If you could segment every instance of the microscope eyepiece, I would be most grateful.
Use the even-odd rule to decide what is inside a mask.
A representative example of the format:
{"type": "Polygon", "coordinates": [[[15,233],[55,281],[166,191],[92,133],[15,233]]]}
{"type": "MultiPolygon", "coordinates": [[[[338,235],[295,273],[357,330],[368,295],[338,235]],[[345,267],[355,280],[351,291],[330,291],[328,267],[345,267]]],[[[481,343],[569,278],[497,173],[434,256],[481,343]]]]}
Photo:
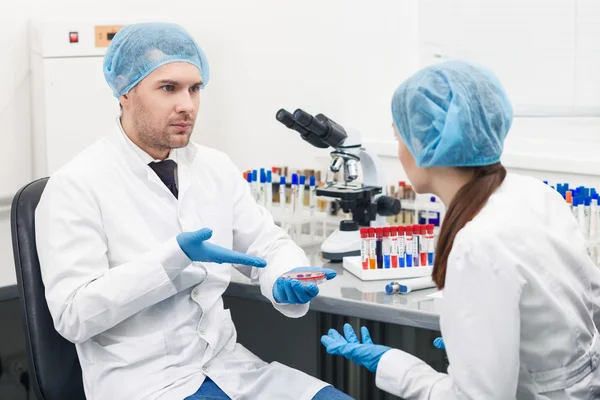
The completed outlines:
{"type": "Polygon", "coordinates": [[[312,116],[306,112],[301,109],[298,109],[294,112],[293,117],[297,122],[303,126],[305,126],[309,125],[312,119],[312,116]]]}
{"type": "Polygon", "coordinates": [[[281,109],[277,112],[276,117],[276,119],[283,124],[289,128],[292,128],[295,123],[295,121],[293,115],[286,110],[285,109],[281,109]]]}
{"type": "Polygon", "coordinates": [[[294,113],[294,119],[301,125],[310,131],[316,134],[323,139],[326,139],[329,134],[329,126],[325,124],[318,120],[308,113],[298,108],[294,113]]]}
{"type": "Polygon", "coordinates": [[[314,116],[300,109],[295,110],[293,114],[284,109],[280,109],[276,115],[276,119],[287,127],[300,133],[302,138],[314,146],[320,148],[325,148],[330,147],[336,148],[342,144],[347,137],[344,129],[339,125],[322,114],[314,116]]]}
{"type": "Polygon", "coordinates": [[[299,132],[303,140],[318,148],[325,148],[329,147],[329,144],[325,143],[320,137],[313,132],[305,128],[294,119],[293,115],[284,109],[280,109],[276,115],[276,119],[287,127],[296,131],[299,132]]]}

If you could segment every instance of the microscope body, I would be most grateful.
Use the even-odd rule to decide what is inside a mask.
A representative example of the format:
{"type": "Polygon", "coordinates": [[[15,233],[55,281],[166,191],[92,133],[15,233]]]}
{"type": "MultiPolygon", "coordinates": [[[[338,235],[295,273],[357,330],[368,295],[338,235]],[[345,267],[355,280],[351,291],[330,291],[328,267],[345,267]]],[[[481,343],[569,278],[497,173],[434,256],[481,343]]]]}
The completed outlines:
{"type": "Polygon", "coordinates": [[[343,211],[352,215],[352,219],[341,221],[339,229],[333,232],[324,242],[321,247],[323,257],[333,261],[341,261],[343,257],[360,255],[360,227],[379,226],[385,225],[384,216],[397,215],[400,211],[400,200],[384,195],[385,177],[377,155],[362,146],[362,136],[359,131],[351,128],[344,128],[332,120],[322,114],[313,116],[299,109],[292,114],[282,109],[277,113],[276,118],[289,128],[298,131],[303,139],[318,148],[332,147],[330,170],[335,173],[343,168],[344,182],[327,182],[326,186],[317,189],[317,195],[329,197],[337,199],[343,211]],[[359,177],[359,163],[363,174],[363,184],[352,183],[359,177]]]}

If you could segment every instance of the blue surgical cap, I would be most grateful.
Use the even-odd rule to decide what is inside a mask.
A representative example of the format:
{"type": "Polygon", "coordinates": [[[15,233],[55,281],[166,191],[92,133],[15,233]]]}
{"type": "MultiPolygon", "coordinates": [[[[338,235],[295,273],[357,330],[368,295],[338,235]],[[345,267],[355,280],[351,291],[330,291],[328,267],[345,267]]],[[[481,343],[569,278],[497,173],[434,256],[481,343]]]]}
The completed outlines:
{"type": "Polygon", "coordinates": [[[122,95],[127,93],[144,78],[156,69],[168,63],[179,62],[185,62],[195,65],[200,71],[203,83],[202,88],[206,85],[209,79],[209,67],[206,55],[187,31],[179,25],[171,23],[140,23],[123,26],[114,37],[108,49],[104,59],[104,72],[105,78],[113,92],[114,96],[118,98],[122,95]]]}
{"type": "Polygon", "coordinates": [[[392,98],[392,113],[394,123],[402,139],[419,167],[462,167],[491,165],[499,162],[503,149],[504,140],[510,128],[513,118],[512,107],[508,98],[498,79],[488,69],[461,61],[448,61],[427,67],[410,77],[397,88],[392,98]]]}

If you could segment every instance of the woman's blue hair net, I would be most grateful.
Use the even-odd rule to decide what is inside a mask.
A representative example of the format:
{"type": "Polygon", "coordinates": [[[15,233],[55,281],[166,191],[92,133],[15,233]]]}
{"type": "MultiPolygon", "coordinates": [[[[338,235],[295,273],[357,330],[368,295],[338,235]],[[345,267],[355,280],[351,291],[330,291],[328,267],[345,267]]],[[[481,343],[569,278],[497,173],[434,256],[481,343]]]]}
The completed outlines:
{"type": "Polygon", "coordinates": [[[409,78],[396,89],[392,101],[392,112],[394,124],[408,149],[415,159],[418,167],[455,167],[484,166],[498,163],[503,150],[504,140],[511,126],[513,116],[512,107],[506,94],[498,79],[488,70],[482,67],[460,61],[448,61],[427,67],[409,78]]]}
{"type": "Polygon", "coordinates": [[[128,93],[132,88],[153,71],[163,65],[174,62],[184,62],[191,63],[199,69],[202,77],[202,88],[206,85],[209,79],[209,65],[206,55],[188,32],[182,27],[173,23],[166,23],[152,22],[127,25],[120,29],[114,37],[105,55],[103,67],[105,78],[112,90],[115,97],[128,93]]]}

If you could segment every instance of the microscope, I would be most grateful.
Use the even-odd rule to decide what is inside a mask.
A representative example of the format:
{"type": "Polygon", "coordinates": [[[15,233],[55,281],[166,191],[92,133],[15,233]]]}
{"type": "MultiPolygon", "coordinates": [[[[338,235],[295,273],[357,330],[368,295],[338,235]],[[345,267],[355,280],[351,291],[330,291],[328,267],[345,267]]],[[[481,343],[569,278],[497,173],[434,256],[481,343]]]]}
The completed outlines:
{"type": "Polygon", "coordinates": [[[330,170],[335,173],[343,169],[344,181],[339,183],[327,182],[325,186],[316,190],[317,195],[336,199],[345,213],[351,213],[351,219],[341,221],[339,229],[333,232],[322,244],[321,251],[324,258],[333,261],[339,261],[348,256],[359,256],[361,240],[359,228],[385,225],[384,217],[397,215],[402,208],[399,199],[384,195],[385,177],[378,156],[362,146],[362,135],[356,130],[344,127],[322,114],[312,115],[298,108],[293,114],[281,108],[276,115],[276,119],[287,127],[298,132],[303,140],[318,148],[332,148],[330,170]],[[355,181],[359,175],[359,162],[363,173],[363,183],[358,185],[355,181]]]}

